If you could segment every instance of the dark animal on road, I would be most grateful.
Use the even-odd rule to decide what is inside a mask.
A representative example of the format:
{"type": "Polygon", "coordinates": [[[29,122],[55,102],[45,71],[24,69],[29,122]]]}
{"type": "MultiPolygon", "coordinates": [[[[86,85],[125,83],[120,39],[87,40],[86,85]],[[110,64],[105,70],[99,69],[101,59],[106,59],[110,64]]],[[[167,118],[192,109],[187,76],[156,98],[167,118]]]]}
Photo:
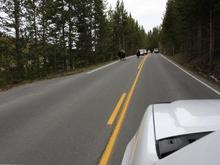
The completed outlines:
{"type": "Polygon", "coordinates": [[[136,54],[138,59],[140,56],[140,50],[139,51],[138,49],[136,54]]]}
{"type": "Polygon", "coordinates": [[[121,49],[118,53],[118,58],[119,56],[120,60],[125,60],[126,55],[125,50],[121,49]]]}

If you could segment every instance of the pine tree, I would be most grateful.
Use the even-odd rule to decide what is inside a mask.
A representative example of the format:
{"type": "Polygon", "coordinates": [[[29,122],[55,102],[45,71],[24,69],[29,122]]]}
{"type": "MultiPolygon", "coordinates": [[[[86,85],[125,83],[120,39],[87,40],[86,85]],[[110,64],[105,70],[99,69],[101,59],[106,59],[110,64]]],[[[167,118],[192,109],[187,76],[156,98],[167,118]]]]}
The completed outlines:
{"type": "Polygon", "coordinates": [[[93,52],[92,33],[92,10],[91,12],[92,6],[91,8],[92,2],[89,0],[82,1],[80,0],[76,0],[76,2],[74,5],[75,10],[75,14],[77,18],[76,20],[77,36],[76,45],[78,57],[79,65],[83,65],[82,66],[90,64],[92,60],[93,56],[93,52]]]}
{"type": "Polygon", "coordinates": [[[107,36],[108,38],[107,29],[107,20],[106,15],[104,12],[106,7],[105,6],[105,2],[104,4],[103,0],[94,0],[93,3],[94,8],[93,11],[94,18],[93,22],[94,40],[95,54],[97,59],[95,60],[98,61],[105,61],[105,53],[107,53],[107,36]]]}
{"type": "Polygon", "coordinates": [[[23,66],[21,50],[21,42],[20,38],[21,34],[21,22],[22,10],[21,10],[23,3],[22,5],[22,1],[16,0],[10,1],[12,0],[2,0],[0,1],[1,7],[1,11],[4,12],[5,16],[6,17],[2,17],[1,20],[4,30],[10,35],[14,36],[15,38],[15,46],[16,64],[17,72],[16,76],[18,80],[24,77],[24,70],[23,66]]]}
{"type": "Polygon", "coordinates": [[[48,74],[55,73],[62,71],[66,71],[68,68],[73,69],[110,60],[117,58],[117,54],[120,49],[125,49],[128,54],[134,53],[136,48],[146,46],[146,34],[143,28],[132,17],[128,15],[123,2],[118,0],[115,10],[110,9],[106,12],[106,1],[104,0],[43,0],[0,0],[0,8],[3,15],[0,19],[0,48],[1,62],[4,63],[4,68],[0,65],[0,72],[6,68],[8,72],[4,71],[5,80],[10,78],[11,82],[44,77],[48,74]],[[16,77],[11,76],[16,74],[16,77]]]}
{"type": "Polygon", "coordinates": [[[76,37],[75,34],[76,29],[75,24],[76,17],[74,13],[74,4],[72,0],[66,0],[68,8],[67,15],[68,33],[67,31],[68,35],[67,33],[68,39],[68,48],[69,64],[70,68],[73,69],[73,45],[75,41],[74,38],[76,37]]]}

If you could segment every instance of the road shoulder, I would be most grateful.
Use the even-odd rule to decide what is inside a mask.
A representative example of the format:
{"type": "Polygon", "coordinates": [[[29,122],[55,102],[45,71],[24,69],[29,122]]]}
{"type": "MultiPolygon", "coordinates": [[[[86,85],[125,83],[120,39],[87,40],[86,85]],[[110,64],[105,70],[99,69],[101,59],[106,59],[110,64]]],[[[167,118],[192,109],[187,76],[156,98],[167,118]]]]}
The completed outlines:
{"type": "Polygon", "coordinates": [[[172,58],[172,57],[160,54],[161,56],[162,57],[178,68],[191,77],[205,86],[210,89],[217,94],[220,95],[220,83],[209,79],[205,76],[201,74],[200,74],[191,68],[187,67],[184,65],[180,64],[180,62],[174,58],[172,58]]]}

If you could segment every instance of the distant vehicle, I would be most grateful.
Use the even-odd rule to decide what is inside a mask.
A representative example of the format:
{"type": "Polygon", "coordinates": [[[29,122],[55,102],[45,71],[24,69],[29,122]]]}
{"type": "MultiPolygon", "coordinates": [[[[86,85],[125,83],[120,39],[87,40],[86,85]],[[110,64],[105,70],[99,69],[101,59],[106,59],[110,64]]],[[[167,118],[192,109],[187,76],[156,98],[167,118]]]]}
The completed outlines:
{"type": "Polygon", "coordinates": [[[141,57],[142,56],[143,56],[147,54],[147,53],[146,49],[139,49],[141,57]]]}
{"type": "Polygon", "coordinates": [[[123,159],[122,165],[172,165],[176,164],[181,165],[185,164],[189,165],[200,164],[206,165],[211,164],[219,164],[220,160],[219,154],[220,138],[220,128],[220,100],[189,100],[187,101],[178,101],[171,103],[166,103],[150,105],[147,109],[140,126],[137,132],[127,146],[123,159]]]}
{"type": "Polygon", "coordinates": [[[159,49],[157,48],[156,48],[152,51],[155,53],[159,53],[159,49]]]}
{"type": "Polygon", "coordinates": [[[150,52],[152,51],[148,50],[148,54],[152,53],[150,52]]]}

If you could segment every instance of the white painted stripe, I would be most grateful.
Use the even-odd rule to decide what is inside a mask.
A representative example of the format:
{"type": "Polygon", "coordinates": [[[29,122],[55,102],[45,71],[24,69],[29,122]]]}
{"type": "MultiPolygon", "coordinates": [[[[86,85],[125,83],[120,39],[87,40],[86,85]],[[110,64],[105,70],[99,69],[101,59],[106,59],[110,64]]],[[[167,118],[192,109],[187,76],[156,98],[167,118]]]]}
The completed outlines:
{"type": "Polygon", "coordinates": [[[196,77],[190,73],[188,72],[184,69],[169,59],[161,54],[162,57],[168,61],[181,70],[188,75],[202,84],[217,94],[220,95],[220,92],[212,87],[201,80],[196,77]]]}
{"type": "Polygon", "coordinates": [[[119,62],[120,61],[117,61],[110,63],[106,65],[100,67],[91,71],[87,72],[87,74],[90,74],[105,68],[110,66],[119,62]]]}
{"type": "MultiPolygon", "coordinates": [[[[100,70],[106,68],[119,62],[119,60],[118,59],[117,61],[110,63],[106,65],[100,67],[96,69],[92,70],[86,73],[89,74],[90,74],[100,70]]],[[[125,59],[128,59],[132,58],[135,56],[130,56],[125,59]]]]}
{"type": "Polygon", "coordinates": [[[135,57],[137,55],[133,55],[131,56],[125,58],[128,59],[135,57]]]}

